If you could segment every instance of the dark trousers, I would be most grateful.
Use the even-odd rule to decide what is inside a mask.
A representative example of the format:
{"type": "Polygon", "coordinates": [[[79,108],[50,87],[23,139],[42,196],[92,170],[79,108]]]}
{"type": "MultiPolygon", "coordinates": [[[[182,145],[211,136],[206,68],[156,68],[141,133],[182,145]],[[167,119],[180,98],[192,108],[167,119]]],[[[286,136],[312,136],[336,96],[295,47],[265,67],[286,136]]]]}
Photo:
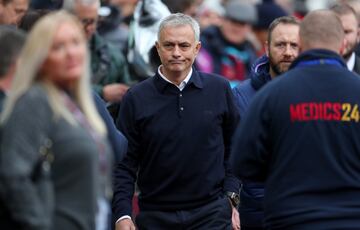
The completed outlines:
{"type": "Polygon", "coordinates": [[[178,211],[167,212],[159,211],[141,211],[136,218],[136,224],[139,230],[198,230],[202,229],[211,230],[226,230],[231,229],[231,224],[232,210],[230,202],[227,198],[220,198],[212,202],[201,207],[195,209],[178,211]]]}

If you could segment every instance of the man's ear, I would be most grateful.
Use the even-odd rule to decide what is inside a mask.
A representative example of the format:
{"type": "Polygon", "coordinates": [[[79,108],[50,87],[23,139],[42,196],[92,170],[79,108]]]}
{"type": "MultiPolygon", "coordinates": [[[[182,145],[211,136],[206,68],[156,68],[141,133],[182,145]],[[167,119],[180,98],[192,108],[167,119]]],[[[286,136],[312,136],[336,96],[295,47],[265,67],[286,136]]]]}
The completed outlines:
{"type": "Polygon", "coordinates": [[[201,48],[201,42],[200,41],[198,42],[197,43],[195,47],[195,51],[197,55],[198,54],[201,48]]]}
{"type": "Polygon", "coordinates": [[[342,56],[348,51],[346,50],[347,44],[347,40],[344,38],[342,42],[339,50],[339,54],[342,56]]]}
{"type": "Polygon", "coordinates": [[[265,52],[267,57],[269,57],[269,51],[270,53],[269,48],[269,44],[267,40],[265,43],[265,52]]]}
{"type": "Polygon", "coordinates": [[[299,53],[300,55],[303,51],[303,43],[301,38],[299,35],[298,41],[299,41],[298,45],[299,49],[299,53]]]}

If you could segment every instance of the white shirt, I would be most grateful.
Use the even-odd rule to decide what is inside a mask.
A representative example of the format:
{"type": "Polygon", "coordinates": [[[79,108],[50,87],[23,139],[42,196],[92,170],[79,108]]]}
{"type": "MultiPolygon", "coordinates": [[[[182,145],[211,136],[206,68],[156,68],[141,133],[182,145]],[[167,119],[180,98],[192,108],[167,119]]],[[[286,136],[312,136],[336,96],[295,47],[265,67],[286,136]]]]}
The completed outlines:
{"type": "Polygon", "coordinates": [[[355,64],[355,52],[353,52],[350,57],[348,61],[347,62],[347,66],[348,70],[353,71],[355,64]]]}
{"type": "Polygon", "coordinates": [[[162,74],[160,68],[161,70],[162,65],[160,65],[158,69],[158,74],[166,81],[174,85],[179,88],[180,92],[181,91],[183,90],[190,79],[193,71],[191,67],[191,69],[187,76],[186,77],[180,84],[181,85],[178,85],[172,82],[162,74]]]}

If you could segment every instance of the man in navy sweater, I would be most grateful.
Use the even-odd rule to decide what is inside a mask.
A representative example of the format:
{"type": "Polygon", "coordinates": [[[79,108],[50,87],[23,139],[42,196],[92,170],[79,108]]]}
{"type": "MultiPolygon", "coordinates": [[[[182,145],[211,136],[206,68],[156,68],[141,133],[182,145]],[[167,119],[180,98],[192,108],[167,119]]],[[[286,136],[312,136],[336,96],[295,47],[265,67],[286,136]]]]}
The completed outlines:
{"type": "MultiPolygon", "coordinates": [[[[242,82],[232,90],[240,113],[240,117],[244,117],[250,103],[258,90],[259,90],[272,79],[287,71],[291,64],[298,55],[299,51],[299,23],[294,17],[288,16],[284,16],[274,20],[270,25],[268,31],[268,38],[265,46],[266,48],[266,54],[257,59],[251,70],[250,78],[242,82]]],[[[261,183],[247,182],[249,183],[242,183],[240,195],[240,204],[239,211],[241,219],[241,230],[259,230],[263,229],[263,223],[264,213],[263,209],[264,185],[261,183]]]]}
{"type": "Polygon", "coordinates": [[[234,173],[243,181],[252,181],[265,183],[265,193],[264,204],[266,229],[294,229],[298,230],[313,229],[321,230],[342,229],[358,229],[360,225],[360,202],[358,198],[360,191],[360,161],[359,157],[360,147],[360,117],[359,113],[360,95],[360,78],[346,69],[346,65],[339,54],[344,46],[344,33],[340,19],[333,12],[326,10],[309,12],[300,25],[300,47],[304,51],[292,64],[288,72],[264,86],[255,96],[236,134],[232,161],[234,173]]]}
{"type": "Polygon", "coordinates": [[[235,207],[238,203],[239,182],[231,172],[229,162],[231,139],[239,118],[229,83],[224,78],[198,72],[191,67],[200,48],[199,35],[200,31],[198,23],[190,17],[182,14],[172,14],[164,19],[160,25],[156,47],[162,63],[154,77],[148,79],[131,88],[124,98],[116,124],[129,140],[128,152],[124,159],[115,169],[115,180],[113,204],[113,210],[117,220],[115,229],[135,229],[131,216],[131,203],[136,179],[140,191],[139,200],[140,212],[136,219],[138,229],[215,229],[239,229],[239,217],[235,207]]]}

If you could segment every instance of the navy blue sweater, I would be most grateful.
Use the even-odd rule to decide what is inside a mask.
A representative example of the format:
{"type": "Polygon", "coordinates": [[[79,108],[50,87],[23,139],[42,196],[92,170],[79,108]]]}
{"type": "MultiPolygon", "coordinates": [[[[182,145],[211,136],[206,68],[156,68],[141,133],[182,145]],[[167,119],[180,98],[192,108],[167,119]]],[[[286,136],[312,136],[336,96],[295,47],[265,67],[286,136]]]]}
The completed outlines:
{"type": "Polygon", "coordinates": [[[359,77],[347,70],[345,65],[340,56],[330,51],[320,50],[313,50],[301,54],[293,63],[290,70],[280,78],[273,80],[264,86],[255,96],[244,119],[235,135],[236,142],[234,146],[233,163],[234,173],[242,180],[265,182],[265,228],[270,229],[294,229],[298,230],[307,229],[327,230],[334,229],[358,229],[360,225],[360,124],[359,110],[360,100],[360,81],[359,77]]]}
{"type": "Polygon", "coordinates": [[[136,177],[140,189],[139,204],[141,210],[160,210],[164,211],[189,209],[201,206],[221,196],[224,191],[239,192],[239,181],[232,175],[228,162],[232,136],[238,122],[239,117],[229,83],[223,78],[208,74],[200,73],[194,70],[192,76],[183,91],[164,80],[157,74],[152,78],[146,80],[131,88],[124,97],[117,122],[118,127],[128,139],[129,143],[128,152],[122,163],[117,165],[115,172],[115,180],[113,206],[115,217],[131,214],[131,203],[136,177]]]}

